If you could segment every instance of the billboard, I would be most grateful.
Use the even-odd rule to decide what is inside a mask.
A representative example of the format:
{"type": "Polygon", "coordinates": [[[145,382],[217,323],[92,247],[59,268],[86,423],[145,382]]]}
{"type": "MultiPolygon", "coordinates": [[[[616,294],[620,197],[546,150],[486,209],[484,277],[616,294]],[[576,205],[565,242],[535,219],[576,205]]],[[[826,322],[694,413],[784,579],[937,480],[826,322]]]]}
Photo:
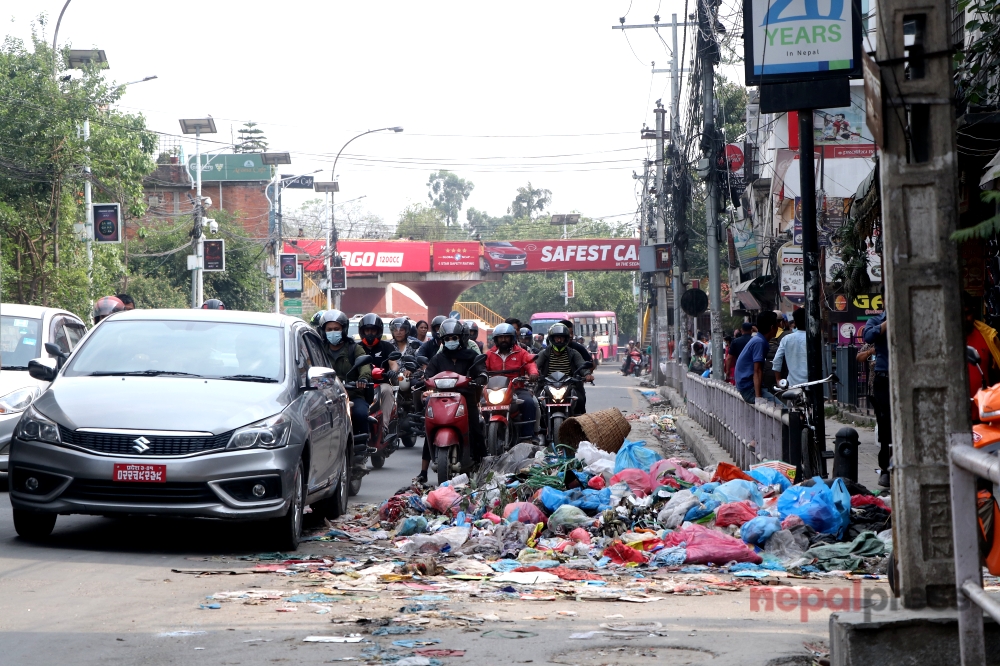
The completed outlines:
{"type": "MultiPolygon", "coordinates": [[[[863,87],[855,86],[851,88],[851,105],[847,107],[814,110],[813,119],[814,146],[817,152],[821,149],[825,158],[869,158],[875,154],[875,142],[866,120],[866,104],[863,87]]],[[[798,111],[788,111],[788,148],[797,151],[799,147],[798,118],[798,111]]]]}
{"type": "Polygon", "coordinates": [[[349,273],[370,272],[427,272],[431,270],[431,243],[414,241],[380,241],[342,240],[337,243],[337,251],[343,259],[343,265],[349,273]]]}
{"type": "Polygon", "coordinates": [[[92,204],[94,241],[98,243],[122,243],[120,205],[116,203],[106,203],[104,204],[92,204]]]}
{"type": "MultiPolygon", "coordinates": [[[[271,179],[271,166],[263,164],[261,154],[245,153],[247,154],[201,154],[202,182],[233,181],[267,181],[271,179]]],[[[196,156],[192,156],[188,159],[187,166],[193,182],[197,179],[195,162],[196,156]]]]}
{"type": "Polygon", "coordinates": [[[433,271],[475,271],[479,270],[481,247],[478,242],[436,242],[432,244],[433,266],[433,271]]]}
{"type": "Polygon", "coordinates": [[[815,0],[800,2],[789,0],[743,0],[745,77],[747,85],[759,85],[766,76],[766,83],[797,82],[862,77],[861,65],[862,9],[860,0],[815,0]]]}
{"type": "Polygon", "coordinates": [[[608,270],[639,270],[639,240],[632,238],[615,239],[571,239],[492,241],[484,242],[483,271],[585,271],[608,270]]]}
{"type": "Polygon", "coordinates": [[[203,270],[207,272],[225,272],[225,243],[224,239],[208,239],[203,241],[203,270]]]}

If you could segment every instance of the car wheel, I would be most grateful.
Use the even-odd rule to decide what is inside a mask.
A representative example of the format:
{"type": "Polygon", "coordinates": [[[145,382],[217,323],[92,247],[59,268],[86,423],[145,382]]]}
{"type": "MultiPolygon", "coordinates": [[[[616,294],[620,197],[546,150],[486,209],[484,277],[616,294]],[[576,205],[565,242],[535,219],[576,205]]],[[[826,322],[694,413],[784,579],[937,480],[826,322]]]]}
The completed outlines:
{"type": "Polygon", "coordinates": [[[448,481],[450,469],[450,455],[451,447],[442,447],[437,449],[437,472],[438,484],[439,486],[448,481]]]}
{"type": "Polygon", "coordinates": [[[350,451],[348,451],[340,476],[337,489],[332,499],[333,503],[332,517],[336,518],[347,513],[348,508],[349,496],[352,480],[352,457],[350,451]]]}
{"type": "Polygon", "coordinates": [[[370,456],[370,461],[374,469],[380,469],[384,466],[385,462],[385,457],[380,454],[374,454],[370,456]]]}
{"type": "Polygon", "coordinates": [[[58,514],[36,512],[17,509],[13,509],[13,521],[16,532],[22,538],[28,540],[38,540],[49,536],[53,530],[58,514]]]}
{"type": "Polygon", "coordinates": [[[485,258],[481,257],[480,260],[480,268],[481,272],[489,272],[490,266],[488,262],[485,258]]]}
{"type": "Polygon", "coordinates": [[[297,465],[293,479],[293,485],[290,505],[286,515],[274,521],[275,541],[277,549],[281,551],[296,551],[302,536],[302,531],[306,489],[305,484],[304,466],[301,458],[297,465]]]}

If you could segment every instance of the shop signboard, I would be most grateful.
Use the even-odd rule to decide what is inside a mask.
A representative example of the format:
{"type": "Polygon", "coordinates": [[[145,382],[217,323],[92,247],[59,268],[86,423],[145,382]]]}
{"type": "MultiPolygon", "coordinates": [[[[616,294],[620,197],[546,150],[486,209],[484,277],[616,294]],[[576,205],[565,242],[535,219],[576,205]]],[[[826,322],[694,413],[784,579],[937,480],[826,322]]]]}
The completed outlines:
{"type": "Polygon", "coordinates": [[[780,281],[779,285],[781,296],[786,298],[794,304],[800,304],[804,302],[804,287],[803,256],[801,247],[796,247],[791,243],[787,243],[779,249],[780,281]]]}
{"type": "Polygon", "coordinates": [[[858,321],[863,322],[875,315],[882,314],[884,310],[883,298],[879,293],[856,294],[851,300],[845,294],[835,294],[828,297],[829,312],[831,321],[842,322],[853,322],[858,321]]]}
{"type": "Polygon", "coordinates": [[[611,239],[570,239],[491,241],[484,243],[483,268],[489,271],[585,271],[610,270],[639,270],[639,240],[632,238],[611,239]]]}
{"type": "MultiPolygon", "coordinates": [[[[813,112],[813,128],[815,151],[822,152],[823,158],[871,158],[875,151],[875,141],[867,124],[865,109],[866,105],[864,91],[861,86],[851,87],[851,106],[827,109],[818,109],[813,112]]],[[[797,151],[799,147],[798,118],[798,111],[788,111],[788,145],[790,150],[797,151]]],[[[817,188],[821,185],[817,174],[817,188]]]]}
{"type": "Polygon", "coordinates": [[[339,240],[336,248],[348,273],[399,272],[427,272],[431,270],[431,243],[412,241],[387,241],[339,240]]]}
{"type": "MultiPolygon", "coordinates": [[[[272,178],[271,167],[263,163],[261,154],[247,153],[243,154],[201,154],[202,182],[255,181],[267,181],[272,178]]],[[[192,182],[196,182],[196,156],[192,156],[188,159],[187,166],[192,182]]]]}

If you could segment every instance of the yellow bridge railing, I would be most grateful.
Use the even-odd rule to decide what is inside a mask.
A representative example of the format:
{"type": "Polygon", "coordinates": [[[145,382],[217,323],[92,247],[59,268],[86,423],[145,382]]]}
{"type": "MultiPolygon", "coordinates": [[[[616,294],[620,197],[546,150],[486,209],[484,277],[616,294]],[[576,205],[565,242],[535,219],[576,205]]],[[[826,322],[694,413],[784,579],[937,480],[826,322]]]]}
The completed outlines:
{"type": "Polygon", "coordinates": [[[505,322],[505,318],[478,302],[455,302],[453,306],[454,310],[458,311],[463,319],[476,319],[487,323],[491,328],[505,322]]]}

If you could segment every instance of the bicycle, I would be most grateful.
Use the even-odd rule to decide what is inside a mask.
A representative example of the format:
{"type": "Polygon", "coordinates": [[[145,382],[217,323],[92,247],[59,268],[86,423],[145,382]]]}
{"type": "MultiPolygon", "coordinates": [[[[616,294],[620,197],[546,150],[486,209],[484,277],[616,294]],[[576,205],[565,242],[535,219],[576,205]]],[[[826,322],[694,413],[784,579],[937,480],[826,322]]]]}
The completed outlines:
{"type": "Polygon", "coordinates": [[[812,390],[822,390],[821,385],[839,381],[834,373],[824,379],[788,386],[788,381],[783,378],[775,389],[775,395],[784,402],[783,419],[787,415],[788,434],[787,443],[787,452],[783,451],[786,461],[796,467],[796,479],[810,478],[817,476],[826,479],[828,475],[826,460],[834,458],[834,452],[826,449],[826,444],[817,442],[812,390]]]}

